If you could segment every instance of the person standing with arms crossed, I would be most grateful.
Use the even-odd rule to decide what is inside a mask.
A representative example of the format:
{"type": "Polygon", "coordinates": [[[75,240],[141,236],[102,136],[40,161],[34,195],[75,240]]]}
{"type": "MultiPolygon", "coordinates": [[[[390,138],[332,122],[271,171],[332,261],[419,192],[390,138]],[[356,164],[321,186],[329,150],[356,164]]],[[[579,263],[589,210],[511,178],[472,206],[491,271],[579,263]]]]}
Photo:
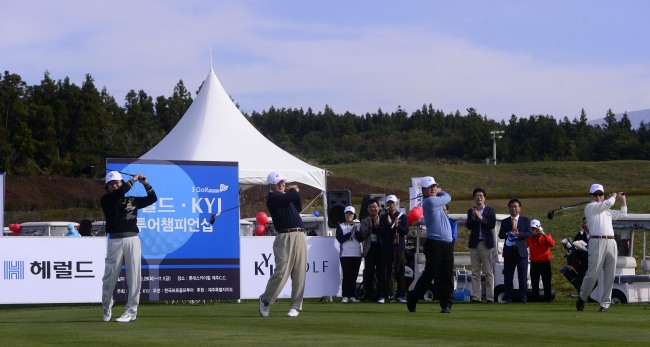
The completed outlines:
{"type": "Polygon", "coordinates": [[[627,215],[626,198],[624,192],[612,193],[605,199],[603,186],[599,184],[592,184],[590,191],[591,202],[586,205],[584,212],[589,227],[588,268],[580,289],[580,295],[576,303],[576,311],[582,311],[598,279],[601,269],[604,275],[601,284],[603,288],[602,296],[599,300],[599,312],[607,312],[611,301],[611,297],[618,253],[612,222],[627,215]],[[621,210],[613,210],[609,209],[615,204],[617,197],[621,204],[621,210]]]}
{"type": "Polygon", "coordinates": [[[452,295],[454,286],[453,277],[454,253],[454,244],[451,227],[448,217],[444,211],[445,207],[451,200],[450,195],[440,189],[433,177],[427,176],[422,178],[421,183],[423,197],[422,201],[423,215],[426,226],[427,236],[424,246],[424,253],[426,258],[425,267],[413,290],[408,293],[407,300],[407,309],[411,312],[416,312],[417,303],[433,280],[439,292],[439,302],[441,309],[441,313],[450,313],[453,301],[452,295]]]}
{"type": "Polygon", "coordinates": [[[138,173],[133,176],[131,180],[124,182],[120,173],[116,171],[110,171],[105,179],[105,188],[107,193],[101,198],[101,204],[106,221],[106,231],[108,236],[107,253],[105,260],[105,270],[102,280],[102,295],[103,319],[106,323],[112,319],[113,293],[119,275],[123,259],[126,270],[126,279],[128,286],[128,299],[125,312],[115,321],[124,323],[136,320],[141,288],[141,244],[138,236],[139,230],[137,223],[137,210],[149,206],[157,201],[157,197],[146,177],[138,173]],[[147,196],[143,197],[124,196],[133,186],[136,182],[140,182],[146,190],[147,196]]]}
{"type": "Polygon", "coordinates": [[[470,235],[468,241],[472,271],[472,302],[481,302],[482,297],[481,274],[485,275],[485,281],[486,303],[492,303],[494,299],[494,260],[495,256],[494,251],[495,243],[493,230],[496,224],[496,213],[494,209],[485,204],[487,195],[484,189],[480,188],[476,188],[473,192],[475,207],[468,210],[467,215],[466,227],[470,230],[470,235]]]}
{"type": "Polygon", "coordinates": [[[271,215],[275,229],[277,233],[273,245],[275,268],[267,284],[265,292],[259,298],[259,312],[262,317],[269,317],[269,305],[273,303],[280,294],[289,277],[291,277],[292,285],[290,309],[286,316],[291,317],[298,317],[302,307],[306,276],[307,258],[307,245],[304,225],[299,213],[302,208],[302,200],[297,185],[286,186],[285,180],[278,172],[271,172],[267,177],[267,183],[270,189],[267,199],[267,207],[271,215]]]}

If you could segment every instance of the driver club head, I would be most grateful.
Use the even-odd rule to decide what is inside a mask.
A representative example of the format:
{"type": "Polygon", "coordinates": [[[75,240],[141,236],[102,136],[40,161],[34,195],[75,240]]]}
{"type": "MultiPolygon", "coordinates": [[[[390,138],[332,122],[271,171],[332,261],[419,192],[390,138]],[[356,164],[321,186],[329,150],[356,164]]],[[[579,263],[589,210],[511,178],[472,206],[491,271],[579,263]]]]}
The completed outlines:
{"type": "Polygon", "coordinates": [[[215,221],[216,215],[214,214],[213,213],[210,217],[209,221],[210,225],[213,225],[215,221]]]}
{"type": "Polygon", "coordinates": [[[549,220],[553,219],[554,215],[554,211],[550,211],[547,213],[547,217],[549,220]]]}

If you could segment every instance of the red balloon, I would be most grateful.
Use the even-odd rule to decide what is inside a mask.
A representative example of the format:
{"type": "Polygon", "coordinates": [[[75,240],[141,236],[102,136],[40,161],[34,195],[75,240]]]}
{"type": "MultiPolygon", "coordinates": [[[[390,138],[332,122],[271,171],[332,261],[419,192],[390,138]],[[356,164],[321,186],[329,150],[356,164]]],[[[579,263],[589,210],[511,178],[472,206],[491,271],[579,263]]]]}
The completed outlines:
{"type": "Polygon", "coordinates": [[[266,213],[264,212],[259,212],[256,216],[256,221],[259,223],[257,224],[266,225],[268,221],[268,217],[266,213]]]}
{"type": "Polygon", "coordinates": [[[256,226],[254,230],[254,234],[257,236],[261,236],[265,234],[266,233],[266,229],[265,225],[260,224],[256,226]]]}
{"type": "Polygon", "coordinates": [[[408,218],[409,226],[413,223],[421,219],[423,214],[423,210],[421,206],[415,206],[409,213],[408,218]]]}

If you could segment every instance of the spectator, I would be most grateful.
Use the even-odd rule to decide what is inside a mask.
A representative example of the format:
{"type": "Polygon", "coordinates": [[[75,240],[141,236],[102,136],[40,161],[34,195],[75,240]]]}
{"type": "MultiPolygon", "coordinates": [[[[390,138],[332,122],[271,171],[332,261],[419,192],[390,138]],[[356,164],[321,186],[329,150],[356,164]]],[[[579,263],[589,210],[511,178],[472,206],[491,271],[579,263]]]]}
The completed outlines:
{"type": "Polygon", "coordinates": [[[82,236],[92,236],[92,223],[89,219],[85,219],[80,222],[79,227],[79,234],[82,236]]]}
{"type": "Polygon", "coordinates": [[[499,238],[506,240],[503,250],[504,266],[504,272],[505,302],[509,304],[513,302],[513,280],[515,268],[518,274],[519,297],[518,302],[527,303],[528,252],[527,248],[526,239],[531,236],[530,222],[529,218],[520,215],[521,209],[521,202],[517,199],[511,199],[508,204],[510,216],[502,221],[499,233],[499,238]]]}
{"type": "Polygon", "coordinates": [[[72,223],[67,224],[67,228],[68,232],[63,236],[79,237],[81,236],[75,227],[76,226],[72,223]]]}
{"type": "Polygon", "coordinates": [[[345,222],[338,225],[336,231],[336,238],[340,245],[340,261],[342,272],[342,303],[359,301],[356,294],[356,281],[358,276],[362,255],[360,242],[364,240],[360,230],[360,226],[355,222],[356,212],[353,206],[347,206],[344,210],[345,222]]]}
{"type": "Polygon", "coordinates": [[[589,240],[589,228],[588,226],[586,217],[583,217],[583,222],[582,220],[581,228],[575,236],[573,241],[576,241],[581,240],[588,244],[589,240]]]}
{"type": "Polygon", "coordinates": [[[124,323],[136,320],[141,287],[141,244],[138,236],[139,230],[137,223],[137,210],[149,206],[157,201],[157,197],[146,177],[136,173],[131,180],[124,182],[120,173],[116,171],[110,171],[105,179],[105,188],[107,193],[101,198],[101,204],[106,221],[106,231],[109,236],[107,246],[107,253],[105,261],[105,271],[102,280],[102,293],[103,321],[110,321],[112,315],[113,297],[114,288],[118,279],[123,261],[126,269],[126,279],[128,287],[128,299],[125,312],[115,321],[124,323]],[[132,188],[135,182],[140,182],[146,190],[147,196],[142,197],[124,196],[132,188]]]}
{"type": "Polygon", "coordinates": [[[482,298],[482,275],[485,275],[485,290],[487,303],[492,303],[494,299],[494,263],[495,255],[494,251],[495,243],[493,231],[496,225],[496,213],[494,209],[485,204],[487,195],[484,189],[480,188],[476,188],[473,192],[474,201],[476,205],[467,211],[467,219],[466,226],[470,231],[468,242],[472,271],[472,302],[481,302],[482,298]]]}
{"type": "Polygon", "coordinates": [[[407,300],[407,309],[411,312],[415,312],[417,303],[433,280],[436,288],[439,293],[439,301],[442,313],[450,313],[453,301],[453,285],[454,243],[449,218],[444,211],[445,205],[451,201],[450,195],[440,189],[433,177],[427,176],[421,179],[423,201],[423,215],[427,230],[427,238],[424,245],[424,253],[426,258],[425,269],[415,285],[414,289],[409,292],[407,300]]]}
{"type": "Polygon", "coordinates": [[[552,300],[552,291],[551,280],[552,276],[551,267],[551,248],[555,246],[555,242],[551,235],[545,233],[539,220],[533,219],[530,225],[532,232],[532,237],[527,238],[526,241],[530,251],[530,275],[532,291],[532,299],[539,302],[539,281],[541,276],[544,290],[544,295],[543,300],[548,302],[552,300]]]}
{"type": "Polygon", "coordinates": [[[397,284],[397,290],[395,297],[398,302],[406,302],[405,295],[406,290],[404,278],[405,262],[405,237],[408,233],[408,219],[406,215],[399,211],[398,198],[394,195],[389,195],[386,199],[387,213],[380,218],[380,225],[382,257],[381,261],[383,269],[382,283],[379,284],[380,289],[378,302],[383,304],[392,292],[392,280],[394,279],[397,284]]]}
{"type": "Polygon", "coordinates": [[[271,215],[277,235],[273,244],[273,250],[275,262],[275,269],[268,282],[265,291],[259,298],[259,312],[262,317],[269,317],[269,305],[277,299],[287,281],[291,277],[292,285],[290,309],[286,316],[291,317],[297,317],[302,309],[307,263],[307,245],[304,225],[299,213],[302,208],[302,200],[297,185],[286,186],[285,180],[278,172],[271,172],[267,177],[267,182],[270,190],[267,200],[267,207],[271,215]]]}
{"type": "Polygon", "coordinates": [[[363,245],[364,268],[363,273],[363,289],[364,287],[363,301],[373,301],[377,299],[376,295],[378,290],[375,286],[375,277],[377,277],[377,283],[382,283],[381,278],[382,272],[380,264],[381,258],[381,250],[379,232],[379,202],[374,199],[369,199],[367,206],[368,216],[360,222],[360,232],[364,240],[363,245]]]}
{"type": "Polygon", "coordinates": [[[611,193],[607,199],[604,198],[604,187],[599,184],[593,184],[590,188],[591,203],[587,204],[584,211],[590,230],[588,253],[588,268],[580,289],[580,295],[576,303],[577,311],[583,311],[585,303],[588,299],[602,270],[604,277],[602,284],[603,288],[602,295],[598,300],[600,305],[599,312],[607,312],[611,302],[611,297],[618,253],[617,245],[614,236],[612,221],[627,215],[626,197],[624,193],[611,193]],[[615,204],[617,197],[622,205],[620,211],[609,209],[615,204]]]}

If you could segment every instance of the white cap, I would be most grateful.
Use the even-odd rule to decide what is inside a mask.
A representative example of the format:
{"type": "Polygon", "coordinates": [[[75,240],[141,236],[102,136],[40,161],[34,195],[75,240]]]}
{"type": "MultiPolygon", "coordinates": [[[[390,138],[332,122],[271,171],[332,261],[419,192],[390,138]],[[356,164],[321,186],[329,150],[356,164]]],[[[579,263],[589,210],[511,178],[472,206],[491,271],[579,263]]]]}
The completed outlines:
{"type": "Polygon", "coordinates": [[[396,196],[394,195],[390,195],[386,198],[386,202],[388,202],[392,201],[396,203],[398,202],[398,200],[396,196]]]}
{"type": "Polygon", "coordinates": [[[123,180],[122,176],[119,172],[115,171],[110,171],[105,178],[105,184],[107,184],[112,181],[118,181],[123,180]]]}
{"type": "Polygon", "coordinates": [[[536,228],[542,230],[541,224],[539,220],[533,219],[532,221],[531,219],[530,226],[532,228],[536,228]]]}
{"type": "Polygon", "coordinates": [[[422,188],[428,188],[433,185],[437,185],[437,184],[433,177],[429,176],[426,176],[422,178],[420,184],[422,188]]]}
{"type": "Polygon", "coordinates": [[[285,180],[278,172],[271,172],[267,177],[267,184],[271,184],[275,185],[285,180]]]}
{"type": "Polygon", "coordinates": [[[354,207],[352,206],[347,206],[346,208],[345,206],[344,213],[348,213],[349,212],[356,215],[356,212],[354,207]]]}
{"type": "Polygon", "coordinates": [[[604,189],[602,185],[600,184],[594,183],[596,184],[592,184],[590,188],[590,194],[594,194],[595,192],[600,191],[604,193],[604,189]]]}

